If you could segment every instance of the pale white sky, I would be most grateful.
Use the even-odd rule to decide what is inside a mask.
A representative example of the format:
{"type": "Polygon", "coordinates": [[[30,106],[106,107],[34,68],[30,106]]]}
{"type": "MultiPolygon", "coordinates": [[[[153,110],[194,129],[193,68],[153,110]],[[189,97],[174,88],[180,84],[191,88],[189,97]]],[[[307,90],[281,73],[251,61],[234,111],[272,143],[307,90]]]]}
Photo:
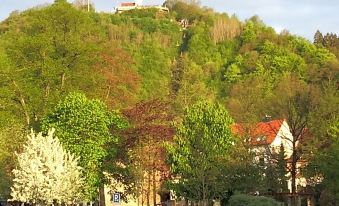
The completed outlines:
{"type": "MultiPolygon", "coordinates": [[[[312,40],[315,32],[318,28],[322,33],[333,32],[339,34],[339,0],[201,0],[202,5],[210,7],[219,12],[225,12],[231,15],[235,13],[241,20],[247,19],[254,15],[258,15],[266,24],[275,28],[278,32],[285,28],[292,33],[305,37],[312,40]]],[[[5,19],[12,10],[22,10],[41,4],[54,2],[52,0],[0,0],[0,20],[5,19]]],[[[96,7],[97,11],[104,11],[109,12],[118,4],[124,1],[130,1],[128,0],[92,0],[96,7]]],[[[162,4],[164,0],[144,0],[144,4],[162,4]]]]}

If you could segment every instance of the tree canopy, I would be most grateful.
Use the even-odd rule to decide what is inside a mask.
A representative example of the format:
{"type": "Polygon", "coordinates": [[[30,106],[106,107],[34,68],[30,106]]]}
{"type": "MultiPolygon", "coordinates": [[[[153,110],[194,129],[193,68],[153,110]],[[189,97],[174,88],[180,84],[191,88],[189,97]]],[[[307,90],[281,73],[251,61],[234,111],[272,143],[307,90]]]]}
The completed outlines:
{"type": "MultiPolygon", "coordinates": [[[[129,185],[130,193],[138,191],[131,189],[139,176],[127,179],[137,164],[142,163],[145,169],[152,169],[151,176],[165,169],[169,178],[173,169],[174,174],[184,174],[193,181],[180,181],[180,194],[189,198],[208,199],[230,195],[219,191],[236,190],[248,193],[262,186],[262,177],[248,145],[243,144],[241,137],[233,137],[229,129],[232,122],[250,124],[257,123],[267,116],[277,119],[286,119],[295,138],[295,160],[311,160],[318,164],[315,154],[320,156],[335,155],[335,142],[329,132],[338,118],[338,87],[339,75],[338,35],[333,33],[324,34],[317,30],[313,42],[285,31],[278,33],[256,15],[242,22],[236,16],[216,12],[209,8],[200,6],[199,1],[191,0],[169,0],[164,3],[171,10],[166,13],[155,8],[132,10],[118,14],[96,12],[93,4],[89,10],[79,1],[71,4],[64,0],[58,0],[51,4],[36,7],[20,12],[16,11],[0,23],[0,147],[0,197],[8,196],[13,177],[11,172],[18,164],[12,160],[16,151],[21,153],[26,133],[32,128],[46,133],[53,126],[61,143],[65,149],[80,157],[79,164],[84,168],[85,180],[88,186],[88,195],[95,199],[98,187],[109,181],[103,173],[129,185]],[[165,156],[164,147],[165,142],[171,145],[170,165],[163,161],[165,156]],[[144,153],[148,150],[155,154],[161,150],[161,158],[151,158],[144,153]],[[228,175],[228,182],[220,181],[222,171],[228,175]],[[198,167],[185,168],[193,162],[198,167]],[[198,185],[205,179],[203,190],[198,185]],[[176,130],[171,129],[172,120],[176,126],[176,130]],[[201,159],[197,149],[205,155],[201,159]],[[215,161],[213,165],[209,164],[208,159],[215,161]],[[211,176],[203,175],[200,171],[204,171],[211,176]],[[297,146],[302,138],[303,146],[297,146]],[[181,144],[186,150],[177,147],[181,144]]],[[[323,161],[321,175],[330,180],[332,168],[328,166],[329,162],[323,161]]],[[[282,166],[278,165],[282,176],[282,166]]],[[[333,193],[337,190],[326,190],[333,193]]]]}

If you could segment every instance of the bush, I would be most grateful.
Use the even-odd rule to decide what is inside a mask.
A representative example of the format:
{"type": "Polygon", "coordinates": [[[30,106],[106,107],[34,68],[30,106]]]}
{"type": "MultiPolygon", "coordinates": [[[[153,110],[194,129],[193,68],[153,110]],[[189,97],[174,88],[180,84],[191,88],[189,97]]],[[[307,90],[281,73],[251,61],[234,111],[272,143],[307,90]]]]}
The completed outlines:
{"type": "Polygon", "coordinates": [[[280,206],[284,204],[282,203],[281,203],[271,198],[259,196],[253,196],[241,194],[237,195],[234,195],[230,198],[229,203],[228,205],[231,206],[280,206]]]}

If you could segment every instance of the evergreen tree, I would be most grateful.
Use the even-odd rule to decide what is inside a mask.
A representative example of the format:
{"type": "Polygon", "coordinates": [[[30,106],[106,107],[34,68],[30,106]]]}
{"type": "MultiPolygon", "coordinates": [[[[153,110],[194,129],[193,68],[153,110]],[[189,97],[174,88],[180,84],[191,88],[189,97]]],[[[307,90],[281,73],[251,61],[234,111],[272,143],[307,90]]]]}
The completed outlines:
{"type": "Polygon", "coordinates": [[[282,143],[280,146],[278,155],[277,160],[277,165],[278,183],[278,188],[280,191],[281,192],[287,192],[287,173],[287,169],[286,171],[287,164],[285,152],[285,149],[282,143]]]}
{"type": "Polygon", "coordinates": [[[317,30],[314,36],[314,44],[319,45],[323,45],[323,37],[322,33],[318,30],[317,30]]]}

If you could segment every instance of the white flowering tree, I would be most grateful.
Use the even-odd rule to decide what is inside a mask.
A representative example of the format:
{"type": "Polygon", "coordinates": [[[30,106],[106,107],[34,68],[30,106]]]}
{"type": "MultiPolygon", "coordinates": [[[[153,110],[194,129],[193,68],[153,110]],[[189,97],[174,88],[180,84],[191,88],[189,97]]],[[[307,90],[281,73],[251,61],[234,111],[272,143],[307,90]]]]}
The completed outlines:
{"type": "Polygon", "coordinates": [[[43,136],[42,133],[36,134],[32,131],[28,138],[27,142],[24,146],[22,153],[17,154],[18,160],[18,168],[13,170],[14,178],[11,190],[12,201],[17,201],[42,205],[50,204],[54,202],[68,204],[73,204],[76,202],[81,200],[84,182],[82,178],[82,168],[78,166],[78,159],[68,152],[64,150],[57,137],[53,137],[54,129],[48,131],[48,136],[43,136]]]}

